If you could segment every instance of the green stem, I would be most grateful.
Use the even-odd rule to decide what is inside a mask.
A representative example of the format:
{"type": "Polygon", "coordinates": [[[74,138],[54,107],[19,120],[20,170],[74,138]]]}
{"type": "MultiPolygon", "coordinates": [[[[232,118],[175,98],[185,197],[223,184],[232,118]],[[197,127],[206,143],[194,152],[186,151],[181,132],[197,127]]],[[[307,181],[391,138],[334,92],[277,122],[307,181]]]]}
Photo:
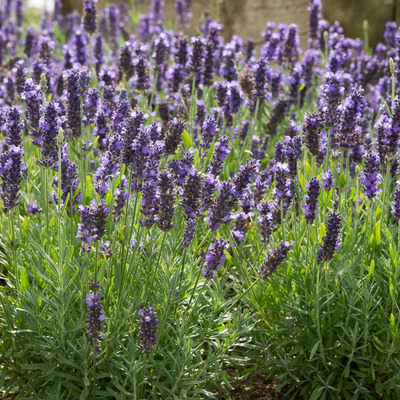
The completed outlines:
{"type": "Polygon", "coordinates": [[[154,85],[154,89],[151,94],[150,101],[149,105],[148,106],[151,111],[152,109],[153,99],[155,94],[157,90],[158,76],[159,72],[157,69],[155,72],[154,85]]]}
{"type": "Polygon", "coordinates": [[[318,337],[320,344],[320,350],[323,363],[326,368],[328,368],[325,356],[325,354],[321,332],[320,313],[320,269],[318,265],[317,268],[317,272],[316,293],[316,304],[315,308],[316,316],[316,325],[318,337]]]}
{"type": "Polygon", "coordinates": [[[178,291],[180,291],[182,282],[183,273],[185,266],[186,257],[187,247],[184,247],[183,252],[181,265],[179,275],[179,282],[178,291]]]}
{"type": "MultiPolygon", "coordinates": [[[[364,232],[364,241],[363,252],[363,256],[365,256],[365,252],[367,251],[368,244],[369,234],[370,216],[372,211],[371,208],[371,202],[367,200],[366,203],[366,209],[365,211],[367,216],[365,229],[364,232]]],[[[361,263],[361,267],[360,276],[363,277],[364,275],[364,267],[368,262],[367,257],[365,257],[365,260],[361,263]]]]}
{"type": "Polygon", "coordinates": [[[190,129],[192,137],[193,139],[194,137],[194,132],[193,128],[194,120],[194,112],[196,100],[196,88],[195,84],[196,80],[196,75],[194,75],[193,78],[192,83],[191,96],[191,100],[190,119],[190,129]]]}
{"type": "Polygon", "coordinates": [[[243,296],[247,294],[258,282],[260,279],[261,281],[261,277],[258,277],[245,291],[238,296],[230,306],[226,309],[226,313],[227,313],[232,309],[235,304],[239,302],[243,296]]]}
{"type": "Polygon", "coordinates": [[[11,216],[10,220],[12,237],[12,247],[13,261],[14,271],[16,282],[17,298],[18,298],[20,291],[20,280],[18,267],[17,263],[16,246],[16,238],[14,224],[14,209],[12,209],[11,212],[11,216]]]}
{"type": "Polygon", "coordinates": [[[142,382],[141,391],[140,389],[141,396],[138,398],[140,399],[144,398],[145,392],[145,379],[147,363],[147,354],[143,353],[143,360],[142,365],[143,363],[142,372],[142,382]]]}
{"type": "Polygon", "coordinates": [[[49,242],[50,244],[49,225],[49,215],[48,206],[49,208],[47,192],[48,194],[48,172],[47,168],[44,168],[44,198],[46,226],[46,246],[45,246],[47,249],[49,242]]]}
{"type": "Polygon", "coordinates": [[[161,246],[159,250],[158,258],[157,263],[155,267],[152,275],[151,280],[150,286],[148,286],[148,290],[149,289],[145,300],[144,303],[145,304],[147,303],[151,288],[153,288],[154,281],[158,271],[160,267],[160,263],[161,255],[162,254],[165,243],[166,232],[163,232],[162,235],[162,241],[161,246]]]}
{"type": "MultiPolygon", "coordinates": [[[[135,197],[134,213],[130,227],[128,237],[125,236],[125,239],[122,244],[122,256],[121,275],[122,286],[125,286],[125,281],[124,277],[125,277],[126,262],[128,251],[126,248],[126,260],[124,256],[125,254],[125,243],[127,239],[129,243],[130,237],[132,233],[133,227],[136,214],[136,207],[138,199],[138,193],[135,197]]],[[[126,203],[126,208],[123,227],[125,233],[126,228],[129,208],[131,198],[131,194],[126,203]]],[[[132,173],[128,170],[129,177],[128,190],[130,194],[132,178],[132,173]]],[[[115,236],[114,234],[113,247],[112,251],[114,255],[115,241],[115,236]]]]}
{"type": "Polygon", "coordinates": [[[96,392],[95,377],[96,359],[96,344],[94,339],[93,341],[93,400],[96,400],[96,392]]]}
{"type": "Polygon", "coordinates": [[[325,172],[328,172],[329,168],[330,160],[330,146],[331,132],[331,128],[329,128],[327,129],[328,133],[328,138],[327,149],[325,159],[325,172]]]}
{"type": "Polygon", "coordinates": [[[307,242],[306,259],[306,264],[308,261],[310,246],[310,224],[307,224],[307,242]]]}
{"type": "Polygon", "coordinates": [[[63,257],[64,253],[63,248],[63,243],[61,223],[61,183],[61,149],[62,143],[59,143],[58,150],[58,184],[57,191],[58,203],[57,201],[58,243],[59,254],[58,261],[58,277],[61,293],[62,298],[60,300],[61,311],[60,312],[60,335],[61,353],[64,354],[64,278],[63,257]]]}
{"type": "Polygon", "coordinates": [[[98,255],[98,249],[99,245],[98,241],[96,241],[95,250],[95,255],[94,272],[94,281],[96,284],[97,280],[97,271],[98,255]]]}
{"type": "Polygon", "coordinates": [[[333,328],[331,325],[331,316],[330,309],[329,290],[329,281],[328,270],[329,262],[327,262],[324,267],[325,277],[325,282],[326,298],[327,304],[328,322],[329,326],[328,330],[331,334],[333,328]]]}
{"type": "Polygon", "coordinates": [[[384,186],[384,188],[382,198],[382,213],[381,220],[382,220],[381,225],[382,229],[386,221],[385,215],[386,207],[386,203],[390,204],[389,201],[386,201],[386,197],[389,187],[390,166],[389,162],[387,162],[385,179],[384,186]]]}

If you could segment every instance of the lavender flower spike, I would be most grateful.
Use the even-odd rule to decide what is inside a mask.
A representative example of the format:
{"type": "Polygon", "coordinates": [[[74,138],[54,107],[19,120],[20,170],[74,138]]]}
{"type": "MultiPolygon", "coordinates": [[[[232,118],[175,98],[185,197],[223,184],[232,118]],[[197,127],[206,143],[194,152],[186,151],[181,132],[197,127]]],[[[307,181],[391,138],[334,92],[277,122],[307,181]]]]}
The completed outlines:
{"type": "MultiPolygon", "coordinates": [[[[394,194],[392,204],[391,202],[392,207],[391,212],[393,216],[394,216],[397,222],[400,220],[400,187],[397,187],[394,194]]],[[[397,185],[398,183],[399,185],[400,181],[397,181],[397,185]]]]}
{"type": "Polygon", "coordinates": [[[141,318],[140,321],[140,331],[138,336],[140,340],[141,344],[137,346],[142,352],[147,354],[153,351],[157,343],[157,331],[159,323],[155,309],[154,304],[152,307],[140,309],[138,313],[141,318]]]}
{"type": "Polygon", "coordinates": [[[83,0],[83,10],[82,25],[84,30],[89,33],[94,33],[96,30],[96,26],[97,8],[96,6],[97,0],[83,0]]]}
{"type": "MultiPolygon", "coordinates": [[[[99,299],[103,296],[97,290],[86,295],[86,301],[88,309],[87,320],[87,334],[91,340],[93,340],[95,347],[95,351],[99,354],[100,349],[97,343],[102,336],[101,332],[104,328],[103,322],[105,319],[103,310],[102,303],[99,299]]],[[[97,285],[90,284],[93,287],[97,287],[97,285]]]]}
{"type": "Polygon", "coordinates": [[[304,197],[302,206],[304,211],[306,222],[308,224],[312,224],[315,218],[318,213],[318,198],[320,190],[320,183],[316,177],[312,177],[306,186],[307,190],[308,189],[306,197],[305,195],[304,197]]]}
{"type": "Polygon", "coordinates": [[[207,54],[206,51],[206,43],[205,39],[201,38],[192,37],[191,42],[193,46],[192,52],[190,56],[189,65],[189,67],[193,74],[195,75],[199,74],[201,70],[204,63],[205,58],[207,54]]]}
{"type": "Polygon", "coordinates": [[[333,258],[334,251],[340,249],[342,243],[340,230],[342,219],[339,213],[332,212],[328,217],[326,229],[326,235],[323,239],[323,242],[317,252],[317,263],[328,262],[333,258]]]}
{"type": "Polygon", "coordinates": [[[229,240],[225,241],[222,239],[219,240],[215,239],[215,243],[210,246],[210,251],[206,254],[205,258],[206,264],[202,270],[202,274],[207,280],[217,277],[217,272],[223,265],[226,258],[225,249],[227,249],[229,245],[229,240]]]}
{"type": "Polygon", "coordinates": [[[325,191],[328,192],[329,192],[330,189],[334,187],[334,178],[331,170],[330,168],[327,172],[323,173],[322,174],[322,183],[325,191]]]}
{"type": "Polygon", "coordinates": [[[67,87],[66,91],[67,105],[67,119],[68,127],[71,131],[72,136],[76,138],[81,136],[81,100],[79,88],[79,81],[80,69],[75,66],[74,68],[64,73],[66,80],[67,87]]]}
{"type": "Polygon", "coordinates": [[[173,220],[175,210],[174,203],[174,192],[173,175],[167,170],[162,170],[159,175],[159,182],[160,204],[160,212],[159,219],[157,223],[159,228],[163,231],[168,231],[172,229],[174,225],[173,220]]]}
{"type": "Polygon", "coordinates": [[[215,135],[219,130],[217,122],[213,116],[208,116],[204,122],[202,126],[202,130],[203,140],[200,144],[201,148],[205,150],[209,149],[211,144],[214,139],[215,135]]]}
{"type": "Polygon", "coordinates": [[[27,207],[27,212],[34,215],[43,211],[38,205],[35,201],[34,203],[28,204],[27,207]]]}
{"type": "Polygon", "coordinates": [[[268,257],[262,264],[259,268],[258,272],[261,278],[264,279],[268,278],[270,275],[276,271],[278,266],[284,261],[288,253],[294,244],[287,241],[280,242],[275,250],[271,251],[268,257]]]}
{"type": "Polygon", "coordinates": [[[380,159],[378,154],[373,152],[368,152],[365,157],[365,166],[364,170],[360,174],[360,182],[364,185],[365,191],[366,196],[370,199],[372,199],[381,192],[379,185],[381,181],[381,177],[379,172],[380,168],[380,159]]]}
{"type": "Polygon", "coordinates": [[[196,228],[196,220],[194,219],[188,219],[183,236],[181,244],[185,247],[189,247],[193,239],[196,228]]]}
{"type": "Polygon", "coordinates": [[[5,124],[7,132],[7,145],[13,145],[18,147],[22,146],[22,139],[21,135],[24,124],[21,120],[21,110],[19,106],[14,106],[9,109],[6,124],[5,124]]]}
{"type": "Polygon", "coordinates": [[[216,177],[220,175],[222,171],[224,162],[231,149],[229,145],[230,140],[228,136],[224,135],[217,140],[214,146],[214,151],[212,159],[207,170],[208,173],[216,177]]]}
{"type": "Polygon", "coordinates": [[[22,152],[20,147],[10,146],[8,151],[0,154],[0,166],[1,188],[1,197],[3,201],[4,208],[3,209],[4,213],[6,213],[19,205],[19,192],[22,179],[22,174],[21,172],[24,167],[22,159],[22,152]]]}
{"type": "Polygon", "coordinates": [[[203,178],[196,169],[192,167],[185,182],[181,205],[184,209],[184,214],[186,218],[190,218],[195,219],[199,212],[201,205],[202,198],[199,194],[203,186],[203,178]]]}
{"type": "Polygon", "coordinates": [[[186,126],[186,122],[175,118],[168,123],[168,133],[165,139],[165,151],[167,155],[174,155],[183,137],[183,132],[186,126]]]}
{"type": "Polygon", "coordinates": [[[78,232],[77,237],[82,240],[82,250],[89,252],[91,249],[91,243],[98,240],[105,235],[106,231],[106,219],[109,212],[109,207],[106,206],[104,200],[101,200],[99,205],[96,205],[96,200],[92,200],[91,207],[85,206],[78,206],[81,213],[81,222],[78,226],[78,232]]]}

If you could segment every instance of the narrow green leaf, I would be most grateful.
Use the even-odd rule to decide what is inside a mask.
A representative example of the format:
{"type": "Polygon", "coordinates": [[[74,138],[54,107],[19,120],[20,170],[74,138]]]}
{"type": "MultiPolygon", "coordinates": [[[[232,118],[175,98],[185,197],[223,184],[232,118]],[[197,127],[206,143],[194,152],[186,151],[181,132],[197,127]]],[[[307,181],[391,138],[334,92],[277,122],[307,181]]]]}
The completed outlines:
{"type": "Polygon", "coordinates": [[[21,271],[21,287],[23,294],[26,288],[27,289],[29,286],[29,281],[28,276],[26,270],[24,266],[22,266],[21,271]]]}
{"type": "Polygon", "coordinates": [[[380,377],[379,377],[376,382],[375,387],[376,393],[381,396],[383,395],[384,386],[382,382],[380,377]]]}
{"type": "Polygon", "coordinates": [[[380,234],[381,228],[381,220],[379,220],[375,225],[375,245],[376,247],[380,247],[381,243],[381,232],[380,234]]]}
{"type": "Polygon", "coordinates": [[[343,172],[341,172],[340,175],[339,180],[339,184],[341,188],[345,188],[344,187],[346,184],[346,180],[345,176],[343,172]]]}
{"type": "Polygon", "coordinates": [[[393,313],[391,313],[390,317],[390,321],[391,331],[394,336],[394,334],[396,329],[395,328],[395,318],[393,313]]]}
{"type": "Polygon", "coordinates": [[[86,191],[85,195],[86,199],[91,199],[92,187],[92,183],[90,175],[87,175],[86,178],[86,191]]]}
{"type": "Polygon", "coordinates": [[[326,235],[326,231],[325,224],[323,223],[320,224],[319,237],[319,242],[321,242],[323,237],[327,236],[326,235]]]}
{"type": "Polygon", "coordinates": [[[323,387],[319,387],[315,388],[309,399],[310,400],[316,400],[320,398],[322,391],[323,387]]]}
{"type": "Polygon", "coordinates": [[[183,133],[183,139],[185,146],[186,149],[192,148],[193,146],[192,140],[187,130],[184,130],[183,133]]]}
{"type": "Polygon", "coordinates": [[[314,356],[319,346],[320,342],[321,341],[317,341],[314,345],[312,349],[310,355],[310,359],[309,357],[310,361],[314,356]]]}

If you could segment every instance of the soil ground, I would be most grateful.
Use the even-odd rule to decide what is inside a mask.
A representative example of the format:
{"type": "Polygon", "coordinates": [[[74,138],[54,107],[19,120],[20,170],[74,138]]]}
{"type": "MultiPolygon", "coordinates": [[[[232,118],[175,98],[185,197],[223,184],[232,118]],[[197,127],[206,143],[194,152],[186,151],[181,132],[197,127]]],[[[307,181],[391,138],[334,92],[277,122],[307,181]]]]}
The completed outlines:
{"type": "MultiPolygon", "coordinates": [[[[290,400],[292,396],[285,396],[286,389],[278,390],[279,383],[274,379],[268,379],[266,374],[253,373],[245,379],[239,380],[233,383],[231,383],[234,389],[229,391],[229,394],[224,392],[219,392],[218,396],[218,400],[290,400]]],[[[302,397],[297,397],[293,400],[300,400],[302,397]]]]}

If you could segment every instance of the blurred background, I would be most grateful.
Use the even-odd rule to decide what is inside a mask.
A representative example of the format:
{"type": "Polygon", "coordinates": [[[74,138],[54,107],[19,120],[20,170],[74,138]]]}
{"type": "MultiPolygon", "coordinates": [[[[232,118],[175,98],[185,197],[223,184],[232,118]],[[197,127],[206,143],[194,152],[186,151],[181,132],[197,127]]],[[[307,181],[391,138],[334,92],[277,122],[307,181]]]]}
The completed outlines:
{"type": "MultiPolygon", "coordinates": [[[[308,16],[307,7],[310,0],[193,0],[193,16],[189,33],[196,34],[195,27],[199,25],[204,12],[210,13],[215,19],[219,19],[224,26],[224,35],[228,39],[234,34],[238,34],[245,39],[249,38],[260,39],[260,35],[267,21],[272,21],[286,23],[295,23],[299,26],[302,43],[304,46],[308,33],[308,16]]],[[[370,45],[375,46],[382,38],[386,21],[395,21],[400,24],[400,0],[322,0],[323,7],[322,14],[325,19],[332,23],[336,20],[340,22],[347,36],[364,38],[363,21],[367,20],[369,24],[369,37],[370,45]]],[[[165,0],[164,22],[175,21],[175,15],[174,0],[165,0]]],[[[126,2],[140,12],[147,12],[151,0],[127,0],[126,2]]],[[[74,10],[81,10],[81,0],[62,0],[64,13],[70,12],[74,10]]],[[[46,8],[50,10],[54,8],[54,0],[28,0],[28,5],[40,8],[46,8]]],[[[110,1],[98,0],[99,9],[105,8],[110,1]]]]}

